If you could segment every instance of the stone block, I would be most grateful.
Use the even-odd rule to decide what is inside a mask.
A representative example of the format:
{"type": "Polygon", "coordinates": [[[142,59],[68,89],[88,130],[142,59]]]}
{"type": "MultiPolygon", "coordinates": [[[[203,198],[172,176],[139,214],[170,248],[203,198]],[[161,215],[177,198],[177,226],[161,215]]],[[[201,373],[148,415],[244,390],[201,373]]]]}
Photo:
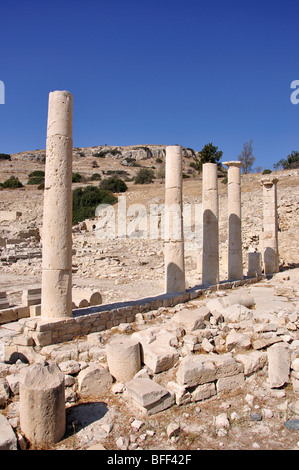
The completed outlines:
{"type": "Polygon", "coordinates": [[[233,349],[240,350],[246,350],[250,349],[251,345],[251,341],[249,336],[243,333],[238,333],[234,331],[230,332],[232,333],[229,333],[226,339],[226,350],[228,351],[232,351],[233,349]]]}
{"type": "Polygon", "coordinates": [[[176,313],[172,318],[172,322],[182,325],[186,331],[190,332],[197,329],[202,329],[206,326],[204,322],[205,320],[209,320],[211,314],[208,308],[204,306],[194,309],[189,309],[185,308],[176,313]]]}
{"type": "Polygon", "coordinates": [[[216,378],[216,373],[217,369],[211,360],[205,355],[200,355],[196,356],[185,356],[182,360],[179,366],[177,373],[177,382],[182,385],[189,387],[195,386],[206,383],[213,382],[216,378]]]}
{"type": "Polygon", "coordinates": [[[290,363],[291,365],[290,356],[290,352],[287,345],[281,344],[275,344],[268,348],[267,352],[268,358],[268,374],[271,388],[279,388],[288,383],[290,375],[290,363]]]}
{"type": "Polygon", "coordinates": [[[6,417],[2,414],[0,412],[0,450],[17,450],[17,438],[9,422],[6,417]]]}
{"type": "Polygon", "coordinates": [[[215,384],[213,381],[212,383],[208,383],[200,385],[192,392],[191,397],[192,395],[192,400],[193,402],[200,401],[211,398],[212,396],[216,395],[216,389],[215,384]]]}
{"type": "Polygon", "coordinates": [[[239,374],[226,377],[225,377],[218,379],[216,385],[217,393],[224,392],[228,392],[236,390],[238,388],[243,386],[245,381],[243,372],[239,374]]]}
{"type": "Polygon", "coordinates": [[[169,369],[174,366],[179,357],[179,354],[175,348],[170,345],[175,344],[177,341],[176,335],[163,329],[155,328],[148,328],[148,329],[134,333],[131,337],[140,341],[141,347],[141,361],[151,369],[153,373],[158,373],[169,369]]]}
{"type": "Polygon", "coordinates": [[[244,369],[244,375],[247,377],[261,369],[266,365],[267,361],[267,353],[262,351],[252,351],[252,352],[245,354],[239,354],[235,357],[237,361],[241,363],[243,365],[244,369]]]}
{"type": "Polygon", "coordinates": [[[102,367],[94,365],[90,365],[81,371],[78,375],[78,383],[79,391],[82,396],[90,396],[94,397],[103,396],[111,388],[113,381],[112,375],[108,371],[102,367]]]}
{"type": "Polygon", "coordinates": [[[155,414],[168,408],[174,403],[174,395],[172,394],[166,389],[160,385],[150,379],[146,378],[136,378],[126,384],[126,395],[130,400],[130,401],[141,413],[149,416],[155,414]]]}

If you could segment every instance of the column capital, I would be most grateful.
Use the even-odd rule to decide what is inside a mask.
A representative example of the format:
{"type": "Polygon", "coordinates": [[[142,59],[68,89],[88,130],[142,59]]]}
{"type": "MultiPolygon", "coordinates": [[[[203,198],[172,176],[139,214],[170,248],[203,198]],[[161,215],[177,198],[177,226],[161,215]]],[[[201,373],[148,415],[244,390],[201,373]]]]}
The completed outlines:
{"type": "Polygon", "coordinates": [[[270,186],[270,187],[277,183],[280,180],[277,177],[273,176],[269,176],[261,178],[260,183],[261,185],[266,186],[270,186]]]}
{"type": "Polygon", "coordinates": [[[238,161],[230,161],[224,162],[221,164],[228,166],[228,167],[233,166],[241,167],[242,164],[241,161],[237,160],[238,161]]]}

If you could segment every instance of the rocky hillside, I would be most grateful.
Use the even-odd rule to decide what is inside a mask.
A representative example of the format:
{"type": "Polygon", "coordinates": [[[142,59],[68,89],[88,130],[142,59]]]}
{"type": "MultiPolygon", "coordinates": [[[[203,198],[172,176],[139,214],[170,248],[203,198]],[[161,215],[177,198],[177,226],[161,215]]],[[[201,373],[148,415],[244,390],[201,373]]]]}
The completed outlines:
{"type": "MultiPolygon", "coordinates": [[[[164,168],[165,161],[166,145],[138,145],[121,147],[119,146],[103,146],[73,148],[73,168],[74,172],[79,172],[87,179],[91,177],[93,173],[108,174],[115,171],[120,172],[120,175],[130,178],[135,176],[139,167],[147,167],[153,169],[157,173],[164,168]]],[[[0,161],[1,168],[0,183],[7,179],[12,175],[17,176],[24,185],[28,180],[28,175],[31,171],[44,169],[46,154],[46,150],[36,150],[23,152],[11,155],[11,161],[0,161]]],[[[192,167],[194,163],[194,157],[198,157],[199,152],[189,148],[183,148],[183,172],[189,176],[196,173],[192,167]]]]}

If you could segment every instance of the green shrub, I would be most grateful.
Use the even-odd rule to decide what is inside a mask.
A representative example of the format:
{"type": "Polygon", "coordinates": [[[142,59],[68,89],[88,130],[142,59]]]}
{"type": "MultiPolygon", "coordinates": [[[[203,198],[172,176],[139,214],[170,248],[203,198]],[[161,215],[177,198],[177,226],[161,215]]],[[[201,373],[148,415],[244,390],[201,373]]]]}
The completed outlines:
{"type": "Polygon", "coordinates": [[[31,178],[38,177],[43,177],[44,179],[45,175],[45,172],[42,170],[36,170],[32,172],[28,175],[30,179],[31,178]]]}
{"type": "Polygon", "coordinates": [[[266,174],[270,174],[273,172],[269,169],[265,169],[262,173],[263,175],[266,174]]]}
{"type": "Polygon", "coordinates": [[[147,184],[152,183],[155,177],[153,170],[146,168],[141,168],[138,172],[134,180],[134,184],[147,184]]]}
{"type": "Polygon", "coordinates": [[[109,177],[109,178],[102,180],[99,186],[101,189],[110,191],[114,193],[117,193],[124,192],[128,189],[126,183],[122,180],[121,179],[114,176],[109,177]]]}
{"type": "Polygon", "coordinates": [[[81,181],[82,180],[82,176],[81,174],[77,172],[78,173],[72,173],[72,183],[76,183],[81,181]]]}
{"type": "Polygon", "coordinates": [[[8,180],[4,181],[4,182],[2,185],[3,188],[12,189],[20,188],[24,186],[23,185],[16,176],[11,176],[8,180]]]}
{"type": "Polygon", "coordinates": [[[0,160],[7,160],[11,161],[11,155],[2,153],[0,153],[0,160]]]}
{"type": "Polygon", "coordinates": [[[34,177],[30,177],[30,178],[27,183],[27,185],[39,185],[44,183],[44,177],[40,176],[36,176],[34,177]]]}
{"type": "Polygon", "coordinates": [[[117,202],[117,198],[113,195],[111,191],[102,190],[98,187],[89,185],[84,188],[77,188],[72,192],[73,198],[73,210],[72,223],[76,224],[86,219],[94,217],[96,208],[99,204],[108,204],[112,205],[117,202]]]}
{"type": "Polygon", "coordinates": [[[93,181],[97,181],[101,180],[101,175],[99,173],[95,173],[91,176],[91,180],[93,181]]]}

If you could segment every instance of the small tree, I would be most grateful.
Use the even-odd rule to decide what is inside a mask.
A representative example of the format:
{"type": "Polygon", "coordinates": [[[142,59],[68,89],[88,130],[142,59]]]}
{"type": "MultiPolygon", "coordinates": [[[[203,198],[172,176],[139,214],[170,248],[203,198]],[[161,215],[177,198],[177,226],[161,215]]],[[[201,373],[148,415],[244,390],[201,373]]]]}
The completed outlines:
{"type": "Polygon", "coordinates": [[[222,158],[223,152],[218,150],[218,147],[215,146],[211,143],[208,144],[207,143],[199,153],[200,155],[200,160],[194,153],[194,162],[190,162],[190,166],[200,172],[202,171],[202,165],[205,163],[215,163],[219,164],[219,162],[222,158]]]}
{"type": "Polygon", "coordinates": [[[0,153],[0,160],[7,160],[11,161],[11,155],[2,153],[0,153]]]}
{"type": "Polygon", "coordinates": [[[277,162],[277,163],[273,165],[274,169],[278,170],[279,169],[286,169],[299,168],[299,152],[297,151],[292,151],[291,154],[288,155],[286,159],[282,159],[277,162]]]}
{"type": "Polygon", "coordinates": [[[245,174],[250,173],[252,170],[253,165],[255,161],[255,157],[253,155],[253,142],[251,139],[249,142],[245,142],[243,146],[243,149],[241,153],[238,158],[241,163],[242,172],[245,174]]]}
{"type": "Polygon", "coordinates": [[[98,187],[89,185],[84,188],[79,187],[72,191],[73,200],[72,223],[75,224],[86,219],[94,217],[96,208],[99,204],[108,204],[112,205],[117,202],[117,198],[113,195],[111,191],[102,190],[98,187]]]}
{"type": "Polygon", "coordinates": [[[147,184],[152,183],[155,177],[153,170],[146,168],[141,168],[138,172],[134,180],[134,184],[147,184]]]}
{"type": "Polygon", "coordinates": [[[114,193],[117,193],[124,192],[128,189],[126,183],[121,179],[114,176],[109,177],[109,178],[102,180],[99,186],[101,189],[110,191],[114,193]]]}

